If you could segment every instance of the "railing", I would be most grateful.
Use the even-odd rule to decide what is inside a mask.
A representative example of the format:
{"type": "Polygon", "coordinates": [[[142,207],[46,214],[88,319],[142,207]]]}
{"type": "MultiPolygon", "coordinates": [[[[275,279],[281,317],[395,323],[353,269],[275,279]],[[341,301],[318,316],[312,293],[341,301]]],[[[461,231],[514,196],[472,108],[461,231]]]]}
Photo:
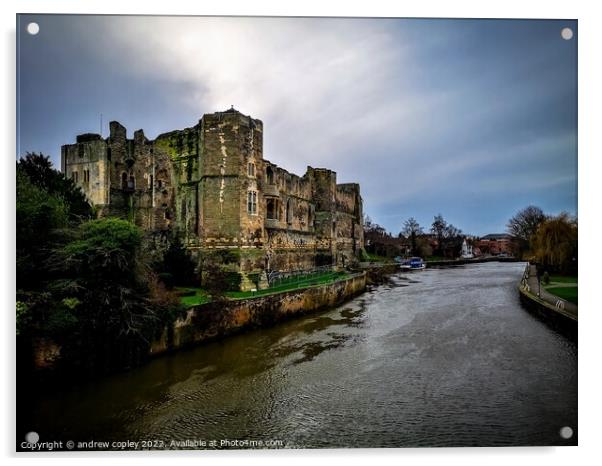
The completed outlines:
{"type": "Polygon", "coordinates": [[[526,291],[530,291],[530,288],[528,284],[528,280],[530,276],[530,265],[528,262],[527,264],[521,280],[521,285],[526,291]]]}

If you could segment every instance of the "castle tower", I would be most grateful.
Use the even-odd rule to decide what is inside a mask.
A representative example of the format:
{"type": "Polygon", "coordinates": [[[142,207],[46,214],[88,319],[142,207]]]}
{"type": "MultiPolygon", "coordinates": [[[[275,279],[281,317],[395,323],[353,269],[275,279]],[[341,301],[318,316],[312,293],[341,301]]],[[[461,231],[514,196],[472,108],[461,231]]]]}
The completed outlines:
{"type": "Polygon", "coordinates": [[[227,111],[204,115],[200,123],[201,138],[200,183],[199,187],[201,210],[202,238],[204,247],[229,247],[250,248],[261,242],[263,235],[264,206],[260,190],[260,180],[263,175],[263,126],[261,121],[244,115],[233,109],[227,111]]]}
{"type": "Polygon", "coordinates": [[[82,190],[90,202],[95,205],[102,206],[109,204],[110,200],[110,169],[108,157],[108,147],[106,141],[98,134],[87,133],[77,136],[75,144],[61,146],[61,169],[65,176],[73,180],[82,190]]]}

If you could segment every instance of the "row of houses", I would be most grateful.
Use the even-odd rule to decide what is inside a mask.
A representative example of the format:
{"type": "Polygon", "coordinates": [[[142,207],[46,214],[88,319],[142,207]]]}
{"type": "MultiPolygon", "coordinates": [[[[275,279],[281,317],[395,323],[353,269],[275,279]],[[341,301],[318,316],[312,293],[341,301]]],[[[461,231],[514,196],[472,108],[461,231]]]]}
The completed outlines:
{"type": "MultiPolygon", "coordinates": [[[[511,235],[505,233],[489,234],[481,237],[463,236],[447,239],[441,248],[437,236],[433,234],[422,234],[417,236],[418,255],[425,256],[433,255],[437,251],[444,250],[445,257],[454,258],[467,253],[474,257],[506,255],[511,257],[516,251],[516,242],[511,235]]],[[[402,236],[393,236],[382,230],[365,231],[366,247],[367,251],[378,255],[391,257],[398,256],[413,256],[411,240],[402,236]]]]}

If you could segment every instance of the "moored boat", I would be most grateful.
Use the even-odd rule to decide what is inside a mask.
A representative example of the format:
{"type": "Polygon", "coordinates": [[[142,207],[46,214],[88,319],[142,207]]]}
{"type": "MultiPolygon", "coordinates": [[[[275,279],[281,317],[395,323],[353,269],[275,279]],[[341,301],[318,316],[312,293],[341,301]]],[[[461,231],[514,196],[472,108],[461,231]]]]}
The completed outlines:
{"type": "Polygon", "coordinates": [[[399,266],[401,270],[422,270],[426,268],[426,265],[421,257],[413,257],[412,258],[401,261],[399,266]]]}

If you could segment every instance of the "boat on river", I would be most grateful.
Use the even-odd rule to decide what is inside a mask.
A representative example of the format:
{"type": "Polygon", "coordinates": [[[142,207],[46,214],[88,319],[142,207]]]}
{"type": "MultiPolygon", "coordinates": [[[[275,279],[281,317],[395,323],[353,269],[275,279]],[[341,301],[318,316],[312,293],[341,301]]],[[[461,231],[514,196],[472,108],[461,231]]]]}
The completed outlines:
{"type": "Polygon", "coordinates": [[[422,258],[418,257],[412,257],[412,258],[400,261],[400,265],[399,266],[401,270],[406,270],[410,271],[419,270],[423,270],[427,267],[422,258]]]}

